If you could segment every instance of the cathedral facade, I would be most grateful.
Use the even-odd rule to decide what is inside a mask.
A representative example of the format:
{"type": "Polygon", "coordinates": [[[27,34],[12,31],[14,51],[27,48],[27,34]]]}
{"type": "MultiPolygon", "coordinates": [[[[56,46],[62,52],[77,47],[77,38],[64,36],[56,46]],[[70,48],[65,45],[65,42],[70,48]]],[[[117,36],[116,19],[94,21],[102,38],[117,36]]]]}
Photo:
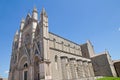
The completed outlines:
{"type": "Polygon", "coordinates": [[[90,42],[91,41],[87,41],[87,43],[81,45],[73,42],[69,40],[59,36],[53,33],[49,32],[48,21],[48,17],[46,12],[45,9],[42,9],[40,16],[40,20],[38,20],[38,12],[36,8],[34,8],[31,15],[28,13],[26,17],[26,19],[22,19],[20,26],[20,30],[15,33],[12,49],[12,54],[11,58],[9,74],[9,79],[7,80],[84,80],[89,79],[93,80],[94,74],[93,67],[91,61],[90,56],[94,55],[94,52],[93,47],[90,42]]]}

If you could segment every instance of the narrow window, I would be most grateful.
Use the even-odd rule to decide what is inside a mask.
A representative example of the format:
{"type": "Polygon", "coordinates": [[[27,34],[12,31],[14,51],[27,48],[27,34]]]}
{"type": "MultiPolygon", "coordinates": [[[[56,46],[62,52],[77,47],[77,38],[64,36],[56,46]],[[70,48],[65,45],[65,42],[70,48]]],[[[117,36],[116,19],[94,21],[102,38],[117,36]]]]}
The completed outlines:
{"type": "Polygon", "coordinates": [[[56,43],[56,39],[53,39],[54,44],[54,48],[56,48],[56,44],[55,46],[56,43]]]}
{"type": "Polygon", "coordinates": [[[24,71],[24,80],[27,80],[27,76],[28,72],[26,71],[24,71]]]}
{"type": "Polygon", "coordinates": [[[58,57],[59,56],[55,55],[55,63],[56,71],[58,68],[58,57]]]}
{"type": "Polygon", "coordinates": [[[38,72],[38,80],[40,80],[40,74],[38,72]]]}

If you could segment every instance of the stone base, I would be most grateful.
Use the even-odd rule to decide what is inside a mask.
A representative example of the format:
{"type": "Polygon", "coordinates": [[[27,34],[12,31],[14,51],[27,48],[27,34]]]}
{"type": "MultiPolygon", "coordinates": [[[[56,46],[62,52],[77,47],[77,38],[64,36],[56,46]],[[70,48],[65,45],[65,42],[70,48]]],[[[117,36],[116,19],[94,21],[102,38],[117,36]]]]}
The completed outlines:
{"type": "MultiPolygon", "coordinates": [[[[102,78],[102,76],[98,76],[96,77],[91,77],[87,78],[75,79],[74,80],[95,80],[99,78],[102,78]]],[[[55,80],[53,79],[40,79],[43,80],[55,80]]],[[[67,80],[72,80],[74,79],[64,79],[67,80]]],[[[61,80],[65,80],[63,79],[58,79],[61,80]]]]}

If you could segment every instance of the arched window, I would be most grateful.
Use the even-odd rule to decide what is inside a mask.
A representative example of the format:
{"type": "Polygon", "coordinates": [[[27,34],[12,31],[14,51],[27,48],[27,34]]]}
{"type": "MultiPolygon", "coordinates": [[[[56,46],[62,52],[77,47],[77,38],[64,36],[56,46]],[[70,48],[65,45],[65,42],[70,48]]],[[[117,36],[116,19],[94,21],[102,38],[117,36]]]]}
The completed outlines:
{"type": "Polygon", "coordinates": [[[37,45],[39,50],[39,52],[41,48],[40,43],[41,42],[37,42],[37,45]]]}
{"type": "Polygon", "coordinates": [[[29,71],[24,71],[24,80],[27,80],[28,76],[27,78],[28,72],[29,71]]]}
{"type": "Polygon", "coordinates": [[[24,68],[27,68],[28,66],[28,64],[26,62],[24,65],[24,68]]]}
{"type": "Polygon", "coordinates": [[[36,54],[38,54],[38,50],[36,48],[35,53],[36,54]]]}
{"type": "MultiPolygon", "coordinates": [[[[23,78],[24,80],[28,80],[28,71],[26,70],[24,70],[24,71],[23,75],[24,74],[23,78]]],[[[24,67],[25,69],[28,68],[28,64],[26,63],[25,62],[24,67]]]]}

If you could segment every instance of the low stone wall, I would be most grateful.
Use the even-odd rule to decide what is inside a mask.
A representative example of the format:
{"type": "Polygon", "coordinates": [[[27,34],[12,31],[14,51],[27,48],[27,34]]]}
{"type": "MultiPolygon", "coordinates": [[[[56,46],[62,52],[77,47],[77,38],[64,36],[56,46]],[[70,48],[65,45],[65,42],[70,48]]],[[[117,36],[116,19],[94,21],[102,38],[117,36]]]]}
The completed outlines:
{"type": "Polygon", "coordinates": [[[91,58],[92,62],[95,75],[96,76],[112,76],[110,77],[115,76],[116,76],[116,73],[111,59],[108,53],[106,52],[104,52],[98,55],[96,55],[91,58]]]}
{"type": "Polygon", "coordinates": [[[100,78],[103,78],[103,76],[97,76],[93,78],[95,79],[93,80],[96,80],[100,78]]]}
{"type": "MultiPolygon", "coordinates": [[[[76,80],[96,80],[100,78],[103,78],[103,76],[97,76],[95,77],[84,78],[78,79],[73,79],[76,80]]],[[[66,79],[69,80],[74,80],[72,79],[66,79]]],[[[48,80],[53,80],[54,79],[50,79],[48,80]]],[[[62,80],[64,79],[60,79],[58,80],[62,80]]],[[[45,79],[47,80],[49,79],[45,79]]],[[[43,80],[44,80],[44,79],[43,78],[43,80]]]]}

